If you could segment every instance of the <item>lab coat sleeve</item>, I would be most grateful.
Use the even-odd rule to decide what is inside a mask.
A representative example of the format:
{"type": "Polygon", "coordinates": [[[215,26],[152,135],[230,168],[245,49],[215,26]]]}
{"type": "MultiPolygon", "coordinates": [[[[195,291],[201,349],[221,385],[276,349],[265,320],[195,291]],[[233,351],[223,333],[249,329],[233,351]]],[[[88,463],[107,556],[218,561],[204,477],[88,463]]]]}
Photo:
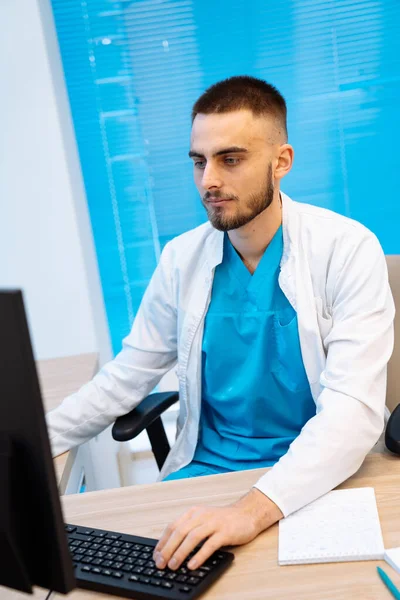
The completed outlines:
{"type": "Polygon", "coordinates": [[[127,413],[138,405],[152,390],[164,374],[173,367],[177,360],[177,313],[175,303],[169,244],[167,244],[156,269],[145,293],[130,333],[124,340],[121,352],[112,360],[106,364],[92,380],[75,393],[65,398],[59,407],[49,412],[46,416],[53,457],[85,442],[102,431],[118,417],[127,413]]]}
{"type": "Polygon", "coordinates": [[[316,415],[307,422],[299,435],[291,444],[288,451],[254,486],[278,505],[285,517],[328,492],[354,474],[360,467],[366,455],[377,441],[383,429],[386,386],[387,364],[393,350],[393,331],[394,305],[388,282],[387,266],[383,252],[375,236],[368,232],[343,261],[338,271],[334,288],[332,312],[333,326],[324,342],[327,349],[326,366],[320,377],[322,391],[318,397],[316,415]]]}

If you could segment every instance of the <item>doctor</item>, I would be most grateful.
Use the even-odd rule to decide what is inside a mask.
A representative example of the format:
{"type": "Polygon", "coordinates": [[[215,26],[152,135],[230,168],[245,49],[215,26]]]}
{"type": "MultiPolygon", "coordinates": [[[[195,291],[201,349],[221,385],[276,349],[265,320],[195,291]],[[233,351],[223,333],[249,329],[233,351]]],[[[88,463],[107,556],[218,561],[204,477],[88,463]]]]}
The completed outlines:
{"type": "Polygon", "coordinates": [[[324,209],[294,202],[280,190],[280,182],[292,167],[294,152],[287,139],[285,100],[274,87],[259,79],[243,76],[221,81],[207,90],[193,106],[190,149],[195,181],[209,222],[172,240],[165,248],[122,351],[77,393],[65,399],[61,406],[47,415],[54,455],[88,440],[138,404],[168,370],[178,363],[180,403],[177,438],[160,475],[162,479],[173,479],[268,466],[272,467],[237,503],[222,507],[193,507],[166,528],[153,554],[158,567],[176,569],[197,545],[203,543],[188,565],[196,569],[220,546],[248,543],[269,526],[337,486],[357,471],[383,430],[386,386],[386,367],[392,351],[394,309],[383,252],[376,237],[361,224],[324,209]]]}

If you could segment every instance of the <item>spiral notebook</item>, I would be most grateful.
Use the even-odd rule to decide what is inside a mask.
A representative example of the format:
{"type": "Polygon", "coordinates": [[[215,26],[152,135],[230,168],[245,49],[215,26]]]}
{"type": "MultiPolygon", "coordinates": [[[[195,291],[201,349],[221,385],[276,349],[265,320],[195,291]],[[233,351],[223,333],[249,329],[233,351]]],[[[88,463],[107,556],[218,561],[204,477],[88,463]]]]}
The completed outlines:
{"type": "Polygon", "coordinates": [[[280,565],[370,560],[378,560],[384,557],[384,547],[374,489],[370,488],[357,488],[332,491],[280,521],[279,526],[279,552],[278,561],[280,565]]]}

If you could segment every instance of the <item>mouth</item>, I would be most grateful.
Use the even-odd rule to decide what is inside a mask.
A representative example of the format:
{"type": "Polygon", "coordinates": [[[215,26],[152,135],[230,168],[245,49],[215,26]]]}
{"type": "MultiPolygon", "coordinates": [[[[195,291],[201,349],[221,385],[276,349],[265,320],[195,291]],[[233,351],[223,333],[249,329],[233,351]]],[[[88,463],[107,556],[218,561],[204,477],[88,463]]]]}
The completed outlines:
{"type": "Polygon", "coordinates": [[[215,198],[211,198],[207,200],[207,203],[212,205],[215,206],[223,205],[229,202],[232,202],[232,199],[223,199],[215,198]]]}

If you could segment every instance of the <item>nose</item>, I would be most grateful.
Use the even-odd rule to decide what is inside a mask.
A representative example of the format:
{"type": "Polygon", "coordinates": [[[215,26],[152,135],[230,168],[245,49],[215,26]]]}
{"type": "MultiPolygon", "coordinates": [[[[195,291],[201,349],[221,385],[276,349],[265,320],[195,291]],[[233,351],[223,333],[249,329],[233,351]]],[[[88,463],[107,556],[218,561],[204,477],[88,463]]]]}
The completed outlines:
{"type": "Polygon", "coordinates": [[[222,181],[216,167],[208,162],[206,166],[203,171],[201,183],[202,183],[202,187],[206,190],[209,190],[215,188],[219,189],[222,185],[222,181]]]}

